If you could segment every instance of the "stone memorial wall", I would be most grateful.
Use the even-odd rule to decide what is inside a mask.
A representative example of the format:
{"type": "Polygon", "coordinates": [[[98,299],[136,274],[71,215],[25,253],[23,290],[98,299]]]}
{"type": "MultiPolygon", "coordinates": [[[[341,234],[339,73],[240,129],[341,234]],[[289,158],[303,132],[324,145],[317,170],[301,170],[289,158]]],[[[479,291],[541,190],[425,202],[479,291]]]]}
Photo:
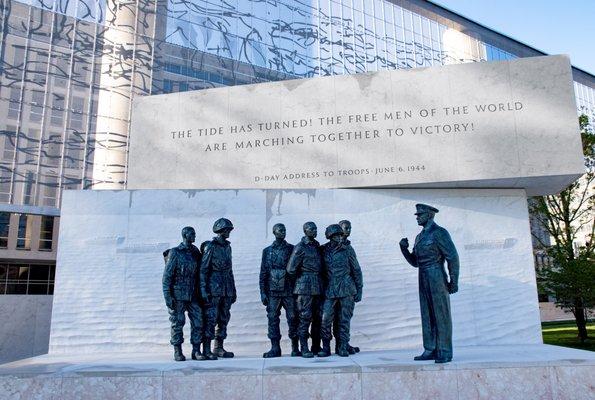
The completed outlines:
{"type": "MultiPolygon", "coordinates": [[[[352,343],[368,350],[419,348],[421,339],[417,278],[417,270],[406,263],[398,247],[398,241],[405,236],[412,242],[419,230],[413,214],[417,202],[432,204],[439,209],[435,222],[449,230],[460,255],[460,291],[451,297],[454,323],[455,355],[458,346],[542,343],[526,200],[524,190],[439,190],[411,189],[297,190],[176,190],[100,191],[66,191],[63,202],[49,353],[56,354],[127,352],[153,353],[163,351],[170,355],[168,316],[163,297],[161,283],[164,266],[162,251],[180,243],[180,231],[186,224],[197,228],[197,244],[214,237],[211,229],[214,221],[224,215],[236,225],[230,236],[238,300],[232,307],[226,347],[240,356],[259,356],[268,349],[266,311],[260,300],[258,279],[262,250],[273,241],[272,226],[279,221],[286,225],[288,242],[297,243],[302,236],[302,224],[312,219],[319,227],[318,241],[325,243],[324,227],[343,219],[351,219],[353,227],[351,239],[362,267],[364,283],[363,300],[356,305],[352,325],[352,343]]],[[[283,351],[289,351],[285,319],[282,314],[283,351]]],[[[190,345],[187,331],[185,347],[190,345]]]]}
{"type": "Polygon", "coordinates": [[[528,195],[556,193],[577,178],[583,170],[570,63],[566,56],[546,56],[499,62],[479,63],[274,82],[135,98],[133,106],[128,173],[128,189],[296,188],[387,187],[493,187],[526,188],[528,195]]]}

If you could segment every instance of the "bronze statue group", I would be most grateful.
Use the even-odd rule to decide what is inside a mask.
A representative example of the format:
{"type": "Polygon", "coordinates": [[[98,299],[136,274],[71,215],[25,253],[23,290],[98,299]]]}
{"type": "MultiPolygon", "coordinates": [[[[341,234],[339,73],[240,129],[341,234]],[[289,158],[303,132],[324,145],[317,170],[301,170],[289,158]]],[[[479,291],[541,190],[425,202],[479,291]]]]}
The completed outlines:
{"type": "MultiPolygon", "coordinates": [[[[329,242],[322,245],[316,240],[317,227],[313,221],[303,224],[304,237],[294,246],[285,241],[286,227],[280,223],[273,226],[274,242],[263,250],[259,279],[261,300],[266,308],[271,349],[263,354],[264,358],[281,357],[280,309],[285,310],[292,347],[291,356],[312,357],[327,357],[331,355],[330,343],[334,336],[336,355],[343,357],[359,352],[359,348],[350,346],[350,323],[356,302],[361,301],[363,284],[362,272],[350,240],[351,222],[344,220],[326,227],[325,235],[329,242]]],[[[182,230],[183,243],[164,252],[166,264],[163,276],[163,292],[171,323],[171,343],[174,347],[174,360],[185,361],[182,349],[184,323],[187,312],[191,327],[192,360],[215,360],[219,357],[230,358],[235,354],[224,349],[231,306],[237,299],[232,266],[232,255],[229,237],[234,225],[227,219],[221,218],[214,223],[213,231],[217,236],[201,245],[200,249],[195,246],[196,232],[191,226],[182,230]]],[[[437,364],[452,361],[452,325],[449,296],[458,290],[459,261],[456,249],[447,231],[433,221],[438,209],[424,204],[416,204],[417,223],[424,228],[415,240],[413,251],[408,251],[409,241],[405,238],[398,243],[406,260],[419,270],[419,292],[424,350],[415,360],[434,360],[437,364]],[[444,267],[446,261],[448,274],[444,267]]]]}

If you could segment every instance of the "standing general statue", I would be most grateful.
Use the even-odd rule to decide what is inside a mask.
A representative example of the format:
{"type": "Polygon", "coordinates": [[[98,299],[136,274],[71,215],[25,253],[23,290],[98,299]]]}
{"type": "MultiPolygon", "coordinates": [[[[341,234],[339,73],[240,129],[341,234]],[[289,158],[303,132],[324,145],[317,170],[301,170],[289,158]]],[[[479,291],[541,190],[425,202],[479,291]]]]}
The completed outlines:
{"type": "Polygon", "coordinates": [[[409,244],[407,238],[403,238],[399,243],[402,252],[409,264],[419,269],[418,276],[424,352],[413,359],[418,360],[433,360],[437,363],[451,362],[453,356],[452,341],[452,324],[449,295],[458,292],[459,261],[458,254],[447,230],[437,225],[434,221],[434,216],[439,210],[434,207],[424,204],[416,204],[416,217],[418,225],[423,227],[422,231],[416,236],[413,252],[408,251],[409,244]],[[447,264],[449,280],[444,267],[444,260],[447,264]]]}
{"type": "Polygon", "coordinates": [[[232,266],[232,249],[228,240],[230,233],[234,228],[230,220],[221,217],[214,223],[213,231],[218,236],[200,246],[204,249],[200,271],[201,297],[206,304],[206,323],[204,335],[203,355],[209,359],[217,359],[217,357],[230,358],[234,356],[234,352],[229,352],[224,349],[223,343],[227,336],[227,326],[230,319],[230,312],[231,306],[236,300],[236,290],[232,266]],[[211,341],[215,337],[215,347],[211,352],[211,341]]]}
{"type": "Polygon", "coordinates": [[[292,356],[301,356],[298,343],[297,329],[298,321],[295,299],[293,294],[294,286],[294,281],[287,272],[288,261],[293,251],[294,246],[285,241],[286,229],[283,224],[279,223],[273,226],[273,233],[276,239],[272,244],[263,250],[259,279],[261,300],[266,307],[268,320],[268,336],[271,342],[271,349],[263,354],[263,358],[281,357],[280,341],[281,337],[280,326],[280,319],[281,307],[285,309],[288,326],[288,335],[292,343],[292,356]]]}
{"type": "Polygon", "coordinates": [[[193,227],[185,227],[182,231],[182,244],[163,253],[166,261],[162,282],[164,299],[170,316],[171,328],[171,343],[174,347],[174,360],[179,361],[186,361],[182,351],[183,335],[183,327],[185,323],[185,312],[187,312],[191,327],[192,359],[205,359],[200,352],[203,324],[203,314],[198,300],[199,280],[199,271],[201,259],[200,251],[194,245],[196,234],[193,227]]]}

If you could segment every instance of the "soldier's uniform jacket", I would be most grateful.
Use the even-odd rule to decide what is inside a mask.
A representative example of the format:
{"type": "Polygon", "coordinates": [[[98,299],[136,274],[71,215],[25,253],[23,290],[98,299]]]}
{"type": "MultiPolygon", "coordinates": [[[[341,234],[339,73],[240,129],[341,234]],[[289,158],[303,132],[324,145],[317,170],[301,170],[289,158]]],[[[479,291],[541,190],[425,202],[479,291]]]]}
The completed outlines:
{"type": "Polygon", "coordinates": [[[287,265],[294,248],[295,247],[284,240],[281,243],[275,242],[263,250],[260,274],[259,279],[261,295],[267,296],[280,297],[289,296],[293,295],[293,279],[287,273],[287,265]]]}
{"type": "Polygon", "coordinates": [[[353,249],[349,244],[340,243],[340,244],[328,243],[323,246],[323,264],[325,287],[325,298],[338,298],[350,296],[354,296],[361,292],[363,284],[362,272],[353,249]]]}
{"type": "Polygon", "coordinates": [[[305,235],[299,243],[295,245],[287,267],[287,271],[291,276],[295,276],[295,283],[294,294],[301,295],[318,295],[322,294],[321,274],[322,266],[320,248],[319,242],[314,239],[310,239],[305,235]]]}
{"type": "MultiPolygon", "coordinates": [[[[353,258],[354,256],[357,263],[357,257],[356,253],[354,249],[351,245],[351,241],[350,240],[345,238],[341,243],[346,247],[353,253],[353,258]]],[[[359,261],[358,264],[359,266],[359,261]]]]}
{"type": "Polygon", "coordinates": [[[212,241],[203,243],[204,252],[200,269],[200,274],[201,292],[203,297],[207,294],[214,296],[223,296],[236,297],[236,290],[232,267],[232,252],[230,242],[216,236],[212,241]]]}
{"type": "Polygon", "coordinates": [[[198,294],[199,282],[199,271],[201,260],[201,254],[197,247],[193,245],[188,246],[182,243],[176,247],[169,250],[168,254],[164,253],[166,260],[162,283],[164,296],[166,300],[171,299],[182,301],[191,301],[192,297],[198,294]]]}
{"type": "Polygon", "coordinates": [[[417,235],[412,253],[414,257],[411,264],[421,269],[436,267],[443,267],[445,260],[447,263],[451,282],[458,283],[459,267],[459,258],[453,242],[447,230],[439,226],[435,222],[431,222],[417,235]]]}

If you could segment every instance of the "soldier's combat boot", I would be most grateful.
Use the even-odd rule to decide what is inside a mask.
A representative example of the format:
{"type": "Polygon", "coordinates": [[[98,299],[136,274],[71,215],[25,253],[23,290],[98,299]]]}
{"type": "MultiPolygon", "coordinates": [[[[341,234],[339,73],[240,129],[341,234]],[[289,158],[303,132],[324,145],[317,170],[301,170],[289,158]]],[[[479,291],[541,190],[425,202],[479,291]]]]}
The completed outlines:
{"type": "Polygon", "coordinates": [[[297,338],[293,338],[292,341],[292,350],[291,355],[292,357],[301,356],[302,354],[300,350],[299,349],[299,339],[297,338]]]}
{"type": "Polygon", "coordinates": [[[299,341],[300,341],[301,353],[302,357],[305,358],[312,358],[314,355],[308,348],[307,338],[300,338],[299,341]]]}
{"type": "Polygon", "coordinates": [[[312,353],[317,354],[322,350],[320,344],[320,339],[314,339],[313,337],[312,342],[312,344],[311,349],[312,353]]]}
{"type": "Polygon", "coordinates": [[[323,343],[322,348],[320,352],[318,352],[318,357],[327,357],[331,355],[330,346],[330,340],[323,340],[323,343]]]}
{"type": "Polygon", "coordinates": [[[217,356],[223,358],[233,358],[235,353],[226,351],[223,347],[223,344],[224,340],[222,339],[215,339],[215,346],[213,350],[213,353],[217,356]]]}
{"type": "Polygon", "coordinates": [[[217,360],[217,356],[211,352],[211,340],[207,339],[203,341],[203,355],[205,360],[217,360]]]}
{"type": "Polygon", "coordinates": [[[351,346],[349,343],[347,346],[347,351],[352,355],[360,352],[360,348],[356,346],[351,346]]]}
{"type": "Polygon", "coordinates": [[[337,339],[335,339],[335,345],[334,350],[335,354],[337,354],[338,356],[339,350],[339,340],[337,339]]]}
{"type": "Polygon", "coordinates": [[[280,339],[271,339],[271,349],[267,352],[263,353],[263,358],[270,358],[281,357],[280,339]]]}
{"type": "Polygon", "coordinates": [[[192,354],[192,356],[191,354],[193,360],[206,360],[206,357],[201,353],[199,344],[195,345],[193,345],[192,354]]]}
{"type": "Polygon", "coordinates": [[[443,353],[443,352],[438,351],[436,352],[435,353],[435,363],[447,363],[452,361],[452,356],[448,356],[443,353]]]}
{"type": "Polygon", "coordinates": [[[436,357],[435,352],[425,350],[421,355],[413,357],[415,361],[419,361],[434,360],[436,357]]]}
{"type": "Polygon", "coordinates": [[[174,360],[177,361],[185,361],[186,359],[182,352],[182,348],[181,345],[174,345],[174,360]]]}
{"type": "Polygon", "coordinates": [[[339,347],[337,354],[338,355],[341,357],[348,357],[349,355],[349,353],[347,349],[347,345],[341,343],[340,342],[339,347]]]}

